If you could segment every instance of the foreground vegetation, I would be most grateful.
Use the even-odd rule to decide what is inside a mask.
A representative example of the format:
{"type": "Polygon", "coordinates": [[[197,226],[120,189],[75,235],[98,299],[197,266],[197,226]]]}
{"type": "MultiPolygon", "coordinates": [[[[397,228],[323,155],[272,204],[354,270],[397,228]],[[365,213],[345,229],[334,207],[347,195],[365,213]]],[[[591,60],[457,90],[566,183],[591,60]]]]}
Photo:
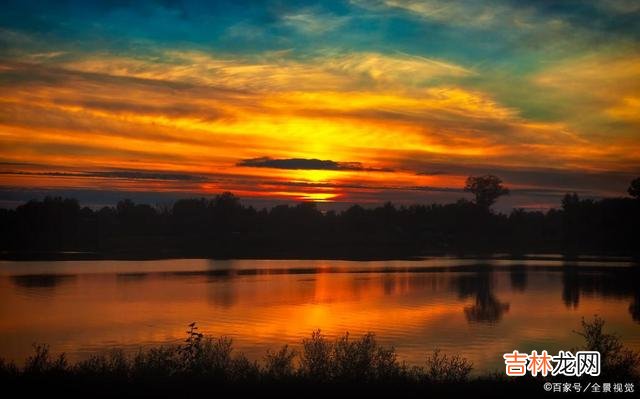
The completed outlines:
{"type": "MultiPolygon", "coordinates": [[[[355,340],[348,334],[331,341],[318,331],[303,341],[299,352],[286,345],[276,351],[269,351],[261,362],[251,361],[241,354],[233,354],[232,339],[207,337],[197,331],[194,322],[187,333],[187,338],[182,345],[156,347],[127,356],[121,349],[95,355],[74,364],[69,363],[64,355],[52,358],[47,346],[35,345],[35,353],[27,359],[21,369],[12,363],[0,361],[0,381],[6,389],[17,389],[23,393],[61,390],[67,395],[73,394],[111,397],[117,395],[184,396],[199,394],[235,395],[241,393],[257,392],[296,396],[303,394],[331,393],[342,394],[355,391],[372,395],[419,396],[428,393],[448,392],[496,394],[496,388],[501,393],[543,393],[543,379],[530,377],[508,378],[501,371],[491,375],[471,376],[473,364],[461,356],[444,354],[437,350],[427,355],[423,366],[410,366],[398,360],[396,350],[380,345],[371,332],[355,340]]],[[[618,337],[604,331],[604,321],[597,317],[592,321],[583,321],[581,330],[576,332],[585,338],[582,350],[599,350],[602,355],[602,380],[613,379],[624,382],[637,380],[640,364],[640,354],[624,348],[618,337]]]]}

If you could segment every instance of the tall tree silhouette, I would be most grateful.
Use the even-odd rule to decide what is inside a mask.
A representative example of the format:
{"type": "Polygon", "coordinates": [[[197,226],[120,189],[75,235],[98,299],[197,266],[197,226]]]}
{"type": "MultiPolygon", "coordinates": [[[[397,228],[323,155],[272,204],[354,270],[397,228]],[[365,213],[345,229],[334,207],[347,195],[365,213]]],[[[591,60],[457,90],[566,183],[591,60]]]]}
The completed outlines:
{"type": "Polygon", "coordinates": [[[475,197],[475,204],[484,209],[489,209],[496,201],[500,197],[509,194],[509,190],[503,186],[502,181],[499,177],[492,175],[486,175],[482,176],[471,176],[467,178],[464,190],[467,192],[471,192],[475,197]]]}
{"type": "Polygon", "coordinates": [[[637,199],[640,199],[640,177],[638,177],[631,181],[628,191],[629,195],[637,199]]]}

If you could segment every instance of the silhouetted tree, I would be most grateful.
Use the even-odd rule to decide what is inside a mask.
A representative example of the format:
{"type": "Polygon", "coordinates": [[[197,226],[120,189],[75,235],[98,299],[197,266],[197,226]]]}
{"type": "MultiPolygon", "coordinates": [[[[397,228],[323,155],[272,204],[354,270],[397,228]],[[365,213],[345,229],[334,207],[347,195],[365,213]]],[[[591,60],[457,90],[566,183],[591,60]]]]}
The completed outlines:
{"type": "Polygon", "coordinates": [[[469,322],[478,322],[495,323],[501,320],[505,312],[508,312],[510,305],[509,303],[502,302],[495,296],[494,292],[493,270],[489,267],[487,267],[473,276],[462,276],[456,280],[458,291],[460,298],[465,298],[471,296],[475,297],[475,304],[464,307],[464,312],[466,317],[469,322]]]}
{"type": "Polygon", "coordinates": [[[156,224],[158,220],[156,210],[151,206],[147,204],[135,204],[131,199],[126,199],[119,202],[116,207],[117,212],[116,216],[124,231],[129,233],[140,234],[155,232],[156,224]]]}
{"type": "Polygon", "coordinates": [[[172,212],[173,226],[177,233],[190,235],[193,234],[204,234],[207,228],[209,228],[211,222],[208,210],[208,201],[203,198],[198,199],[182,199],[175,202],[172,208],[172,212]]]}
{"type": "Polygon", "coordinates": [[[629,195],[637,199],[640,199],[640,177],[638,177],[631,181],[628,191],[629,195]]]}
{"type": "Polygon", "coordinates": [[[629,306],[629,312],[631,315],[633,320],[636,322],[640,323],[640,296],[636,296],[633,301],[629,306]]]}
{"type": "Polygon", "coordinates": [[[475,204],[484,209],[489,209],[496,201],[501,196],[509,194],[509,190],[503,186],[502,181],[499,177],[492,175],[486,175],[484,176],[471,176],[467,178],[464,190],[467,192],[471,192],[475,197],[475,204]]]}
{"type": "MultiPolygon", "coordinates": [[[[477,196],[474,202],[464,199],[448,204],[399,206],[389,203],[376,207],[352,206],[342,211],[320,211],[315,203],[309,202],[258,210],[242,204],[232,193],[225,193],[208,198],[183,199],[164,209],[123,199],[115,206],[95,210],[87,207],[81,208],[76,200],[57,198],[30,201],[13,209],[0,209],[0,251],[10,255],[23,252],[32,257],[34,253],[78,250],[106,255],[131,256],[188,256],[209,257],[280,256],[379,257],[423,255],[432,252],[488,253],[500,251],[522,254],[529,252],[551,252],[632,255],[640,255],[640,235],[636,233],[640,218],[640,201],[629,198],[584,199],[575,194],[567,194],[562,201],[562,209],[553,209],[545,212],[514,209],[509,215],[487,211],[497,198],[507,192],[498,178],[489,176],[470,177],[466,189],[477,196]]],[[[491,305],[491,298],[481,297],[477,306],[491,305]]],[[[520,287],[518,277],[514,274],[514,287],[520,287]]]]}

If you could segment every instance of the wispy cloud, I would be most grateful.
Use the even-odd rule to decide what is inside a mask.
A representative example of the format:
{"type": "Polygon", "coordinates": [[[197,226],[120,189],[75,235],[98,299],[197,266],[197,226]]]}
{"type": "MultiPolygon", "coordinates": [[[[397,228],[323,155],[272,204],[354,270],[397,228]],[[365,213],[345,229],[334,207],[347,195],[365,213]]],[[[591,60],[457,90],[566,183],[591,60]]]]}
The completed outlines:
{"type": "Polygon", "coordinates": [[[537,74],[533,79],[534,83],[543,88],[549,99],[557,102],[559,107],[565,111],[566,120],[577,129],[605,144],[611,144],[610,140],[613,134],[627,145],[638,148],[640,137],[640,55],[632,52],[627,54],[618,54],[596,53],[556,64],[537,74]]]}
{"type": "Polygon", "coordinates": [[[52,177],[68,177],[91,178],[91,177],[113,179],[140,180],[182,181],[208,181],[205,177],[196,175],[165,172],[159,172],[124,170],[100,171],[59,172],[47,171],[38,172],[22,171],[15,171],[11,170],[5,171],[0,170],[0,174],[5,175],[49,176],[52,177]]]}
{"type": "Polygon", "coordinates": [[[304,10],[301,10],[294,13],[283,15],[282,20],[284,25],[306,34],[318,35],[333,31],[343,26],[350,20],[351,16],[339,16],[331,14],[319,12],[313,9],[308,9],[304,10]]]}
{"type": "Polygon", "coordinates": [[[473,71],[460,65],[442,60],[398,53],[390,54],[367,52],[345,52],[325,50],[304,60],[282,57],[278,54],[265,53],[264,57],[229,58],[222,55],[218,56],[196,51],[172,51],[163,52],[150,59],[94,54],[79,60],[71,60],[56,64],[68,70],[125,77],[202,85],[227,89],[267,91],[362,89],[371,85],[420,86],[439,78],[471,76],[473,71]]]}
{"type": "Polygon", "coordinates": [[[511,7],[507,2],[495,1],[487,2],[469,1],[465,0],[459,1],[435,0],[353,0],[354,4],[367,8],[382,9],[387,8],[403,10],[422,18],[440,23],[468,27],[489,27],[499,23],[512,23],[523,22],[524,18],[531,12],[525,7],[511,7]]]}

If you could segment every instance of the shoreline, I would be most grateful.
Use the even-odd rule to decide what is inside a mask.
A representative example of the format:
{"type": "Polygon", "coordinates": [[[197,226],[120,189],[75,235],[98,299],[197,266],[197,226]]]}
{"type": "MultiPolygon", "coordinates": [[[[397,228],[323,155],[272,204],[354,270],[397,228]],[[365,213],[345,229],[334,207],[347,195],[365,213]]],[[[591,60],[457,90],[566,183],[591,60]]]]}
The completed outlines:
{"type": "Polygon", "coordinates": [[[551,390],[544,387],[550,384],[585,384],[637,381],[640,354],[627,349],[617,336],[603,331],[604,320],[596,316],[592,321],[582,320],[582,329],[576,333],[584,337],[584,345],[576,350],[596,350],[604,342],[614,342],[616,348],[604,354],[596,378],[586,374],[580,376],[552,375],[538,376],[525,374],[517,378],[511,378],[499,371],[485,371],[475,375],[473,363],[463,356],[453,353],[444,353],[437,349],[426,353],[422,365],[411,366],[398,360],[396,349],[379,344],[374,333],[366,333],[358,337],[345,334],[331,339],[316,330],[297,347],[285,345],[275,350],[268,350],[261,361],[251,361],[242,353],[234,350],[232,339],[226,336],[212,337],[199,332],[195,322],[188,325],[186,338],[181,344],[157,346],[128,355],[117,348],[94,355],[83,361],[71,362],[63,355],[51,354],[47,345],[34,345],[34,354],[26,359],[22,367],[0,358],[0,381],[4,386],[30,393],[51,390],[85,396],[136,396],[152,393],[155,398],[187,393],[197,395],[218,393],[233,394],[244,390],[289,392],[294,397],[320,389],[328,393],[367,392],[368,396],[421,397],[426,394],[460,393],[489,394],[494,397],[517,394],[543,395],[551,390]]]}
{"type": "Polygon", "coordinates": [[[217,255],[213,254],[172,252],[152,253],[148,251],[140,252],[101,252],[79,251],[0,251],[0,261],[142,261],[192,259],[223,260],[328,260],[336,260],[360,262],[377,261],[417,261],[438,258],[446,259],[507,260],[521,260],[583,262],[633,262],[640,265],[640,256],[633,254],[607,253],[551,253],[547,251],[531,252],[526,254],[503,252],[430,252],[419,254],[355,254],[351,255],[321,252],[305,253],[283,253],[279,251],[271,253],[254,253],[217,255]]]}

